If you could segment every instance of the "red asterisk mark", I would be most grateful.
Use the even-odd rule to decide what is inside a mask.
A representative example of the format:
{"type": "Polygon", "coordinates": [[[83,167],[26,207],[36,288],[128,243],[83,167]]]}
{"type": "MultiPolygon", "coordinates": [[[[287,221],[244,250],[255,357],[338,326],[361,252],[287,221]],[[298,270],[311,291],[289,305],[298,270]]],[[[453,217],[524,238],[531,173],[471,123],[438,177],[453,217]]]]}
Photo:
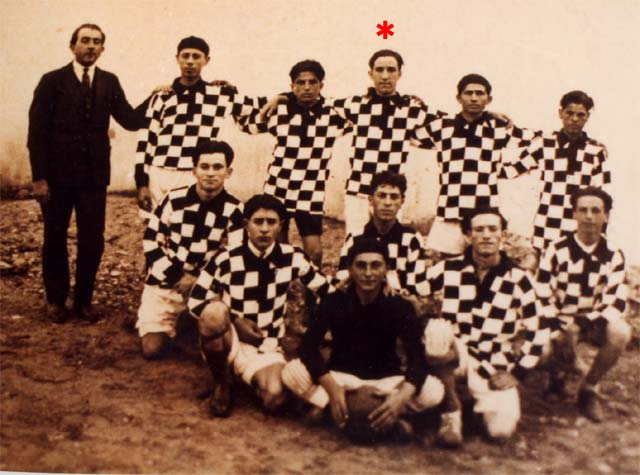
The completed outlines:
{"type": "Polygon", "coordinates": [[[377,36],[383,36],[383,39],[387,39],[387,36],[392,36],[395,34],[392,30],[394,26],[394,24],[389,24],[388,25],[387,20],[384,20],[382,24],[377,24],[378,32],[377,31],[377,36]]]}

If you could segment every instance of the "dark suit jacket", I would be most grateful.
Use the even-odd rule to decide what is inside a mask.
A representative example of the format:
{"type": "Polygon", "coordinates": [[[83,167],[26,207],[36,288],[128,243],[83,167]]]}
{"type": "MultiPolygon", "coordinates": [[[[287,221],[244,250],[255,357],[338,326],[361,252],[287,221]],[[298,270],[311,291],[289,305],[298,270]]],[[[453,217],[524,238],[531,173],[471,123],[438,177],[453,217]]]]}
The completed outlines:
{"type": "Polygon", "coordinates": [[[110,143],[108,132],[110,115],[127,130],[136,130],[145,125],[145,116],[148,100],[133,110],[127,100],[116,75],[96,67],[91,89],[92,103],[91,109],[87,112],[80,82],[76,76],[71,63],[43,76],[35,90],[29,113],[29,125],[28,144],[33,180],[46,179],[49,185],[96,186],[107,186],[110,180],[110,143]]]}

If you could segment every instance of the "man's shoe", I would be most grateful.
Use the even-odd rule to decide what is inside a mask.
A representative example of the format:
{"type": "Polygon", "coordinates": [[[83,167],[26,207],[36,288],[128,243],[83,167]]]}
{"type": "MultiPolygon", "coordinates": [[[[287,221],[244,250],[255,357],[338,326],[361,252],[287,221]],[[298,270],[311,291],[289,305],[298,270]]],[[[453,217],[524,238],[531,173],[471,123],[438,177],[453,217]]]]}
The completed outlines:
{"type": "Polygon", "coordinates": [[[90,323],[95,323],[100,319],[100,315],[95,308],[91,305],[86,305],[88,306],[77,307],[74,309],[76,317],[82,320],[86,321],[90,323]]]}
{"type": "Polygon", "coordinates": [[[69,318],[69,314],[66,308],[62,305],[57,304],[53,303],[47,303],[45,307],[45,314],[48,319],[53,322],[59,324],[65,323],[69,318]]]}
{"type": "Polygon", "coordinates": [[[593,390],[581,388],[578,393],[577,403],[580,410],[585,416],[595,422],[602,422],[604,416],[602,406],[597,393],[593,390]]]}
{"type": "Polygon", "coordinates": [[[436,439],[439,444],[445,447],[452,448],[456,448],[461,446],[463,442],[462,427],[462,415],[460,410],[456,411],[442,413],[441,418],[441,422],[439,430],[438,430],[436,439]]]}
{"type": "Polygon", "coordinates": [[[209,401],[209,408],[210,414],[214,417],[229,417],[231,414],[233,402],[233,377],[230,368],[227,368],[224,372],[224,374],[218,377],[214,377],[213,389],[209,401]]]}
{"type": "Polygon", "coordinates": [[[150,360],[162,359],[166,354],[169,348],[171,341],[170,337],[166,333],[160,332],[150,332],[141,337],[141,347],[144,358],[150,360]]]}

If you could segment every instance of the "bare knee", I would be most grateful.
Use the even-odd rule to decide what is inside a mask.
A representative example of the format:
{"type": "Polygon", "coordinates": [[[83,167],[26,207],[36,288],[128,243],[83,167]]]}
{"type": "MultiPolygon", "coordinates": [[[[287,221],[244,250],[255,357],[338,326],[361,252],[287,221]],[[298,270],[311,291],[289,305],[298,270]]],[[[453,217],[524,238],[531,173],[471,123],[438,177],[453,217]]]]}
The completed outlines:
{"type": "Polygon", "coordinates": [[[512,436],[516,429],[519,418],[513,414],[494,412],[483,414],[483,417],[487,433],[490,438],[497,441],[504,441],[512,436]]]}
{"type": "Polygon", "coordinates": [[[624,349],[627,345],[631,338],[631,326],[625,321],[621,319],[608,323],[606,331],[606,343],[620,349],[624,349]]]}
{"type": "Polygon", "coordinates": [[[151,360],[162,358],[166,353],[169,347],[170,339],[166,333],[160,332],[152,332],[146,334],[141,337],[141,347],[144,358],[151,360]]]}
{"type": "Polygon", "coordinates": [[[201,338],[201,346],[204,351],[224,351],[228,345],[225,336],[229,335],[230,323],[228,308],[223,302],[216,301],[210,303],[203,309],[198,322],[198,327],[201,338]]]}

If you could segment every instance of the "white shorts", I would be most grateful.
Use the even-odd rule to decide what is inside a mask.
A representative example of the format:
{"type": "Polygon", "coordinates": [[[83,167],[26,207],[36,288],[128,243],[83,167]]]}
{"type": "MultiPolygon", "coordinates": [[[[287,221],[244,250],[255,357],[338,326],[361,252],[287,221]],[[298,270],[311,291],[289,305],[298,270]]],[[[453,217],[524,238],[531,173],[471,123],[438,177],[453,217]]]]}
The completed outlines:
{"type": "Polygon", "coordinates": [[[251,385],[253,377],[258,371],[274,364],[280,364],[284,365],[286,361],[280,347],[273,351],[262,351],[251,344],[240,342],[237,332],[233,324],[231,325],[232,337],[232,342],[230,352],[228,356],[228,362],[233,364],[234,372],[244,380],[246,384],[251,385]]]}
{"type": "Polygon", "coordinates": [[[520,418],[521,413],[520,408],[519,394],[516,386],[506,390],[493,390],[489,388],[489,380],[481,376],[477,370],[481,364],[467,353],[466,349],[466,345],[457,339],[456,342],[460,362],[455,374],[466,378],[468,388],[475,402],[474,407],[474,412],[484,414],[499,414],[510,417],[517,422],[520,418]]]}
{"type": "Polygon", "coordinates": [[[174,289],[167,289],[145,284],[141,298],[141,303],[138,312],[138,319],[136,325],[140,338],[149,333],[166,333],[169,337],[174,338],[176,334],[175,328],[177,316],[186,309],[186,303],[182,295],[174,289]]]}
{"type": "MultiPolygon", "coordinates": [[[[282,374],[283,383],[297,396],[318,407],[323,408],[329,404],[329,395],[321,385],[314,384],[306,367],[298,358],[287,363],[282,374]]],[[[331,376],[335,379],[338,384],[348,390],[352,390],[367,386],[375,387],[384,394],[391,394],[401,383],[405,382],[405,377],[401,375],[386,377],[381,379],[369,380],[361,379],[354,375],[336,371],[330,371],[331,376]]],[[[415,412],[421,412],[429,408],[434,407],[440,403],[444,395],[444,387],[439,379],[429,374],[420,392],[413,396],[408,405],[409,409],[415,412]]]]}
{"type": "Polygon", "coordinates": [[[426,241],[427,248],[435,250],[439,252],[456,255],[463,253],[466,246],[466,240],[461,228],[460,224],[456,222],[445,221],[437,216],[433,223],[426,241]]]}

